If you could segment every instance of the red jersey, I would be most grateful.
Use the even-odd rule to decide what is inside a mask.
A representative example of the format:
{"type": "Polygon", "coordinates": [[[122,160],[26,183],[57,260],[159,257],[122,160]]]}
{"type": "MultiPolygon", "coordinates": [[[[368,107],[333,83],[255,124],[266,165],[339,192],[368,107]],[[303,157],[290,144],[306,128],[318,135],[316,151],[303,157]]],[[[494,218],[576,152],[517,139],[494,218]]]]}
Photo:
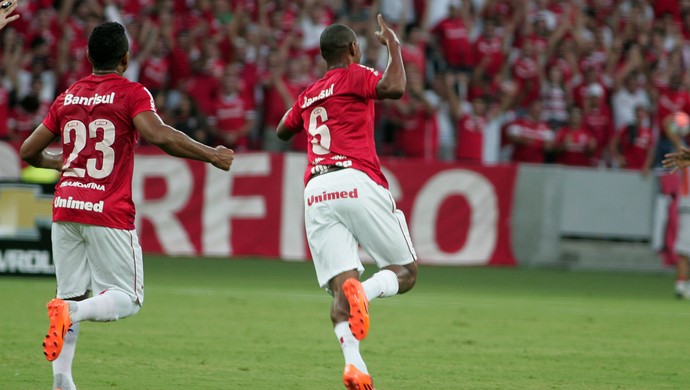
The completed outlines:
{"type": "Polygon", "coordinates": [[[575,166],[591,166],[591,159],[588,153],[589,146],[592,142],[594,138],[589,132],[582,127],[575,129],[564,127],[557,134],[555,143],[562,151],[557,158],[557,162],[564,165],[575,166]]]}
{"type": "Polygon", "coordinates": [[[146,87],[154,91],[165,88],[167,84],[170,65],[169,59],[166,57],[161,58],[159,57],[151,57],[142,64],[139,78],[139,82],[146,87]]]}
{"type": "MultiPolygon", "coordinates": [[[[661,129],[664,120],[669,115],[678,111],[690,112],[690,94],[686,91],[678,90],[674,91],[669,89],[661,92],[658,99],[657,114],[658,123],[661,129]]],[[[662,135],[666,133],[662,133],[662,135]]]]}
{"type": "Polygon", "coordinates": [[[472,54],[472,47],[470,41],[470,33],[467,28],[462,19],[458,17],[453,19],[448,18],[438,23],[431,32],[438,36],[440,46],[445,59],[451,66],[469,66],[473,64],[472,54]]]}
{"type": "Polygon", "coordinates": [[[613,122],[608,109],[604,110],[597,108],[584,112],[582,122],[584,127],[593,135],[597,142],[594,158],[599,159],[602,155],[605,149],[609,144],[610,140],[613,135],[613,122]]]}
{"type": "Polygon", "coordinates": [[[42,124],[61,138],[64,162],[63,171],[56,186],[53,208],[53,221],[66,221],[129,230],[134,230],[135,208],[132,199],[133,152],[138,136],[132,119],[144,111],[156,111],[153,98],[146,88],[118,75],[110,74],[103,76],[88,76],[72,85],[56,99],[42,124]]]}
{"type": "MultiPolygon", "coordinates": [[[[255,115],[253,108],[249,102],[237,93],[226,96],[222,96],[216,104],[214,119],[219,133],[231,133],[236,132],[242,128],[248,121],[253,119],[255,115]]],[[[248,139],[245,134],[236,140],[233,147],[248,147],[248,139]]]]}
{"type": "Polygon", "coordinates": [[[502,38],[498,36],[488,38],[481,36],[474,44],[474,61],[476,66],[481,62],[482,58],[489,57],[489,62],[485,70],[488,75],[493,77],[500,72],[505,60],[505,56],[503,48],[504,43],[502,38]]]}
{"type": "Polygon", "coordinates": [[[518,103],[520,107],[526,107],[530,105],[530,103],[540,98],[540,93],[539,66],[535,59],[527,57],[520,57],[513,66],[512,72],[517,84],[519,92],[519,96],[518,103]]]}
{"type": "Polygon", "coordinates": [[[545,145],[554,140],[554,133],[545,123],[533,120],[529,118],[523,118],[515,121],[507,127],[507,134],[525,139],[527,143],[516,144],[513,151],[512,160],[518,162],[544,163],[545,157],[545,145]]]}
{"type": "Polygon", "coordinates": [[[455,154],[457,159],[461,161],[481,163],[483,158],[483,133],[487,123],[486,118],[475,115],[465,115],[458,122],[456,149],[455,154]]]}
{"type": "Polygon", "coordinates": [[[641,170],[644,166],[649,149],[653,146],[653,132],[649,127],[627,126],[620,131],[620,150],[625,159],[625,168],[632,169],[641,170]]]}
{"type": "MultiPolygon", "coordinates": [[[[423,158],[429,160],[435,159],[438,149],[438,125],[435,114],[428,114],[422,106],[417,106],[415,110],[405,114],[396,114],[402,122],[402,126],[401,130],[397,135],[397,143],[400,150],[405,157],[418,158],[423,158]]],[[[403,104],[409,105],[410,101],[409,94],[400,99],[403,104]]]]}
{"type": "Polygon", "coordinates": [[[327,71],[323,77],[308,87],[299,96],[285,119],[284,125],[293,132],[308,131],[308,164],[304,178],[306,184],[312,175],[312,165],[336,165],[361,170],[377,183],[387,188],[389,184],[380,169],[380,163],[376,151],[374,140],[374,99],[378,99],[376,87],[383,74],[370,68],[357,64],[352,64],[345,68],[338,68],[327,71]]]}

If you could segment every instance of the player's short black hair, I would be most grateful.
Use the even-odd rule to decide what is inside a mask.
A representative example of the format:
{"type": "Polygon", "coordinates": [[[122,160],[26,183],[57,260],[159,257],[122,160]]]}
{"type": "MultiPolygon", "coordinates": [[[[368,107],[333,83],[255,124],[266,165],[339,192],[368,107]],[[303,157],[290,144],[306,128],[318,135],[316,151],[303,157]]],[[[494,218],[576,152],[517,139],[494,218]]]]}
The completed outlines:
{"type": "Polygon", "coordinates": [[[350,44],[357,41],[357,37],[353,30],[347,26],[340,24],[333,24],[324,29],[320,37],[320,48],[322,56],[327,63],[338,60],[344,53],[346,53],[350,44]]]}
{"type": "Polygon", "coordinates": [[[120,62],[122,58],[129,51],[129,43],[124,28],[121,24],[114,22],[106,22],[95,27],[89,37],[88,44],[89,53],[94,69],[103,70],[114,70],[120,62]]]}

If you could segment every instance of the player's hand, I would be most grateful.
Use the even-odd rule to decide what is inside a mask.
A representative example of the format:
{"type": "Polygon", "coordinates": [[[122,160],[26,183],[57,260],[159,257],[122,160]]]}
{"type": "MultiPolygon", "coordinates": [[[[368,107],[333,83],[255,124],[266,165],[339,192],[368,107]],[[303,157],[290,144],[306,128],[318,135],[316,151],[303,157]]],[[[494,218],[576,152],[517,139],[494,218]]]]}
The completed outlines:
{"type": "Polygon", "coordinates": [[[211,162],[213,166],[222,170],[229,171],[234,159],[234,151],[223,146],[216,146],[214,156],[211,162]]]}
{"type": "Polygon", "coordinates": [[[377,14],[377,19],[379,26],[379,31],[376,31],[375,34],[380,43],[388,47],[388,42],[395,42],[399,44],[399,41],[395,33],[385,22],[381,14],[377,14]]]}
{"type": "Polygon", "coordinates": [[[675,152],[665,154],[665,158],[662,162],[663,167],[672,169],[672,172],[690,166],[690,149],[684,147],[679,150],[675,152]]]}
{"type": "Polygon", "coordinates": [[[16,8],[18,5],[18,0],[10,0],[6,1],[2,0],[0,4],[11,3],[8,8],[4,8],[0,10],[0,30],[6,26],[9,23],[19,18],[20,17],[18,14],[16,15],[9,16],[16,8]]]}

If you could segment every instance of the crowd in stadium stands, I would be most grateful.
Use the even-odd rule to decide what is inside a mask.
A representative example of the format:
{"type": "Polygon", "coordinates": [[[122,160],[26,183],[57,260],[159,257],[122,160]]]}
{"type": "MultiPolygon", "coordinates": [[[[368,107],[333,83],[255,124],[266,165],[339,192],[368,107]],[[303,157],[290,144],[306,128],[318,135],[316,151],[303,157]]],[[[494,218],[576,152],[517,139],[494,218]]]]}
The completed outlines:
{"type": "Polygon", "coordinates": [[[350,25],[360,37],[363,65],[382,70],[386,65],[385,49],[374,38],[376,12],[394,25],[401,40],[408,79],[408,91],[401,100],[378,102],[376,136],[380,154],[471,163],[514,161],[647,170],[674,141],[664,130],[664,117],[678,110],[690,112],[690,0],[189,0],[137,0],[122,2],[111,0],[25,0],[17,11],[22,17],[1,31],[0,140],[23,141],[42,119],[53,99],[74,81],[91,73],[85,50],[90,29],[106,19],[123,22],[130,37],[132,58],[126,76],[145,85],[152,92],[163,119],[199,141],[226,145],[236,150],[303,151],[307,146],[304,134],[286,145],[275,138],[275,127],[301,90],[326,72],[319,54],[319,35],[326,26],[335,22],[350,25]]]}

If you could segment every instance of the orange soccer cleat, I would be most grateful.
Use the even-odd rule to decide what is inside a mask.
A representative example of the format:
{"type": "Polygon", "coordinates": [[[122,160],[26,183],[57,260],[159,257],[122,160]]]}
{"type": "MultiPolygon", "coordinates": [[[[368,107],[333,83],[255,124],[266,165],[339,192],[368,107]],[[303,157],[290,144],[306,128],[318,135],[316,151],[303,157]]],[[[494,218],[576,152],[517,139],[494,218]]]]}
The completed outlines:
{"type": "Polygon", "coordinates": [[[345,281],[343,285],[343,291],[348,301],[350,308],[349,322],[350,328],[354,336],[358,340],[363,340],[368,334],[370,323],[368,308],[369,303],[361,283],[357,279],[351,278],[345,281]]]}
{"type": "Polygon", "coordinates": [[[50,327],[43,343],[44,353],[48,361],[53,361],[59,356],[63,346],[65,335],[72,324],[69,315],[69,305],[64,301],[58,298],[54,298],[47,304],[48,310],[48,314],[50,321],[50,327]]]}
{"type": "Polygon", "coordinates": [[[375,390],[371,376],[360,371],[352,364],[346,366],[343,377],[343,381],[345,385],[348,390],[375,390]]]}

